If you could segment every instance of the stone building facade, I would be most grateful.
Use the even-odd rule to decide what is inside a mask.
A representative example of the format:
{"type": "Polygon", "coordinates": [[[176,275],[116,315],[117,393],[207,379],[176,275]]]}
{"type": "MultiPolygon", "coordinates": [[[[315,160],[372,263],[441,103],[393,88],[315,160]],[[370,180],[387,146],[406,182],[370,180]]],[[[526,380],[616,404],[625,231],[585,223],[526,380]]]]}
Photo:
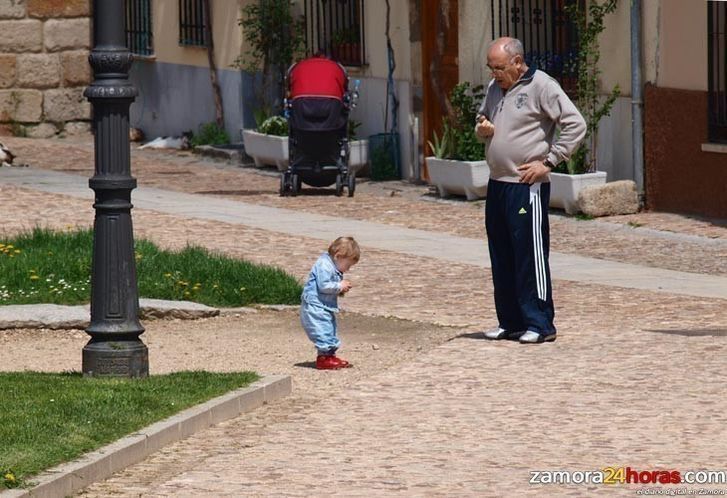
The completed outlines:
{"type": "Polygon", "coordinates": [[[72,134],[87,132],[90,128],[91,106],[82,94],[91,79],[92,75],[88,60],[91,43],[91,0],[0,0],[0,135],[12,134],[33,137],[49,137],[59,133],[72,134]]]}

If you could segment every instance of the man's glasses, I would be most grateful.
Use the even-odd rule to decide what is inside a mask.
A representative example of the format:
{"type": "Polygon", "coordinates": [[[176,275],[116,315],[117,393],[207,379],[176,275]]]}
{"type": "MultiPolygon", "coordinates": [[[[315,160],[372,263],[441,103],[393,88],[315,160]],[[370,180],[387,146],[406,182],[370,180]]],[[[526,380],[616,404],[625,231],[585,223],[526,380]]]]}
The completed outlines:
{"type": "Polygon", "coordinates": [[[488,64],[487,67],[490,72],[494,74],[502,74],[509,66],[513,64],[513,59],[510,60],[508,64],[501,66],[497,66],[493,67],[488,64]]]}

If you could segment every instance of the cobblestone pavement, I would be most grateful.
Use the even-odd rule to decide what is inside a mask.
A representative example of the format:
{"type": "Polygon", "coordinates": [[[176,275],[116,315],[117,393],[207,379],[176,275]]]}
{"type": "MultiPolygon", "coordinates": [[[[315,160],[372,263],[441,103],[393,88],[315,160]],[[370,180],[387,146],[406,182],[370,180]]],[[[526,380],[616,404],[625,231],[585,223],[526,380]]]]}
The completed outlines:
{"type": "MultiPolygon", "coordinates": [[[[482,202],[425,202],[420,199],[432,201],[437,198],[426,194],[428,187],[411,185],[403,182],[363,182],[358,187],[354,198],[335,198],[329,190],[309,189],[306,195],[282,198],[277,195],[278,177],[271,168],[266,175],[255,169],[232,166],[190,153],[149,150],[133,150],[133,173],[141,185],[229,198],[235,200],[303,211],[339,215],[343,217],[448,233],[473,238],[484,238],[482,202]]],[[[641,213],[634,215],[607,218],[608,222],[581,221],[567,216],[551,216],[551,248],[555,251],[675,270],[723,275],[727,275],[727,220],[702,220],[664,213],[641,213]],[[655,234],[648,228],[682,235],[674,237],[655,234]]],[[[19,157],[16,162],[28,163],[32,166],[88,176],[93,174],[93,150],[91,141],[40,140],[11,138],[6,141],[19,157]]]]}
{"type": "MultiPolygon", "coordinates": [[[[479,340],[475,331],[494,322],[489,270],[365,248],[363,258],[350,274],[356,286],[344,304],[348,310],[461,327],[461,336],[437,348],[348,384],[343,383],[315,396],[285,400],[188,438],[84,491],[83,496],[304,496],[331,493],[346,496],[584,496],[599,493],[635,495],[634,486],[529,486],[531,470],[594,470],[609,466],[628,466],[642,470],[727,469],[727,400],[723,395],[726,381],[727,312],[723,300],[701,299],[555,280],[554,288],[560,339],[555,344],[527,347],[514,343],[479,340]]],[[[393,187],[364,183],[354,199],[312,195],[281,199],[275,192],[276,178],[183,155],[135,152],[134,173],[143,184],[187,191],[212,191],[240,200],[347,217],[482,238],[482,210],[469,203],[420,201],[421,187],[393,187]]],[[[725,230],[719,223],[668,215],[646,213],[607,222],[578,222],[571,218],[553,216],[553,250],[692,272],[725,274],[725,230]]],[[[196,242],[228,254],[280,265],[301,279],[322,249],[319,241],[217,222],[194,220],[134,209],[135,233],[170,248],[196,242]]],[[[93,219],[87,202],[58,195],[39,195],[31,190],[3,186],[2,195],[15,200],[3,209],[3,230],[11,232],[37,225],[88,226],[93,219]]],[[[13,139],[10,143],[35,167],[47,166],[88,175],[89,144],[13,139]]],[[[337,372],[319,372],[335,379],[337,372]]]]}

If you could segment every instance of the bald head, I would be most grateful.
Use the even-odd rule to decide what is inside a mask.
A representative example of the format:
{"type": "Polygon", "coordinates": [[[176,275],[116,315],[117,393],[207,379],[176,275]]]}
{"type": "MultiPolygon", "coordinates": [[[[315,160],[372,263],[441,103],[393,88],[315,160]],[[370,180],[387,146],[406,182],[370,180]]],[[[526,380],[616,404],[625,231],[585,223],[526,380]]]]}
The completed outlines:
{"type": "Polygon", "coordinates": [[[502,37],[491,42],[487,54],[487,65],[498,85],[505,90],[513,86],[528,69],[524,61],[524,52],[522,43],[518,39],[507,37],[502,37]]]}
{"type": "Polygon", "coordinates": [[[491,42],[489,46],[488,53],[492,51],[504,53],[512,57],[518,55],[524,58],[524,51],[522,43],[517,38],[501,37],[491,42]]]}

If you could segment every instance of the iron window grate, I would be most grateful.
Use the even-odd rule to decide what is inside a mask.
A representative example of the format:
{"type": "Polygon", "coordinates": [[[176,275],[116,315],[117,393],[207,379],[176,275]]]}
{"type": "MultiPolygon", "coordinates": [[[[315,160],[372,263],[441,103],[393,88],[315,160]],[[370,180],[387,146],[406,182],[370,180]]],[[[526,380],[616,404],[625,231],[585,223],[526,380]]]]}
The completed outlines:
{"type": "Polygon", "coordinates": [[[179,0],[179,44],[187,46],[206,46],[206,34],[207,22],[204,11],[204,0],[179,0]]]}
{"type": "Polygon", "coordinates": [[[125,16],[126,24],[126,40],[127,48],[134,54],[145,56],[153,55],[153,38],[150,0],[127,0],[125,16]]]}
{"type": "Polygon", "coordinates": [[[577,92],[578,56],[577,26],[566,14],[565,7],[578,1],[583,9],[585,6],[585,0],[491,0],[492,26],[493,39],[503,36],[518,38],[523,44],[526,64],[535,66],[558,80],[563,88],[571,97],[575,97],[577,92]]]}
{"type": "Polygon", "coordinates": [[[323,53],[344,65],[351,66],[362,66],[366,64],[366,58],[364,26],[364,0],[305,0],[304,4],[306,49],[309,55],[323,53]]]}

